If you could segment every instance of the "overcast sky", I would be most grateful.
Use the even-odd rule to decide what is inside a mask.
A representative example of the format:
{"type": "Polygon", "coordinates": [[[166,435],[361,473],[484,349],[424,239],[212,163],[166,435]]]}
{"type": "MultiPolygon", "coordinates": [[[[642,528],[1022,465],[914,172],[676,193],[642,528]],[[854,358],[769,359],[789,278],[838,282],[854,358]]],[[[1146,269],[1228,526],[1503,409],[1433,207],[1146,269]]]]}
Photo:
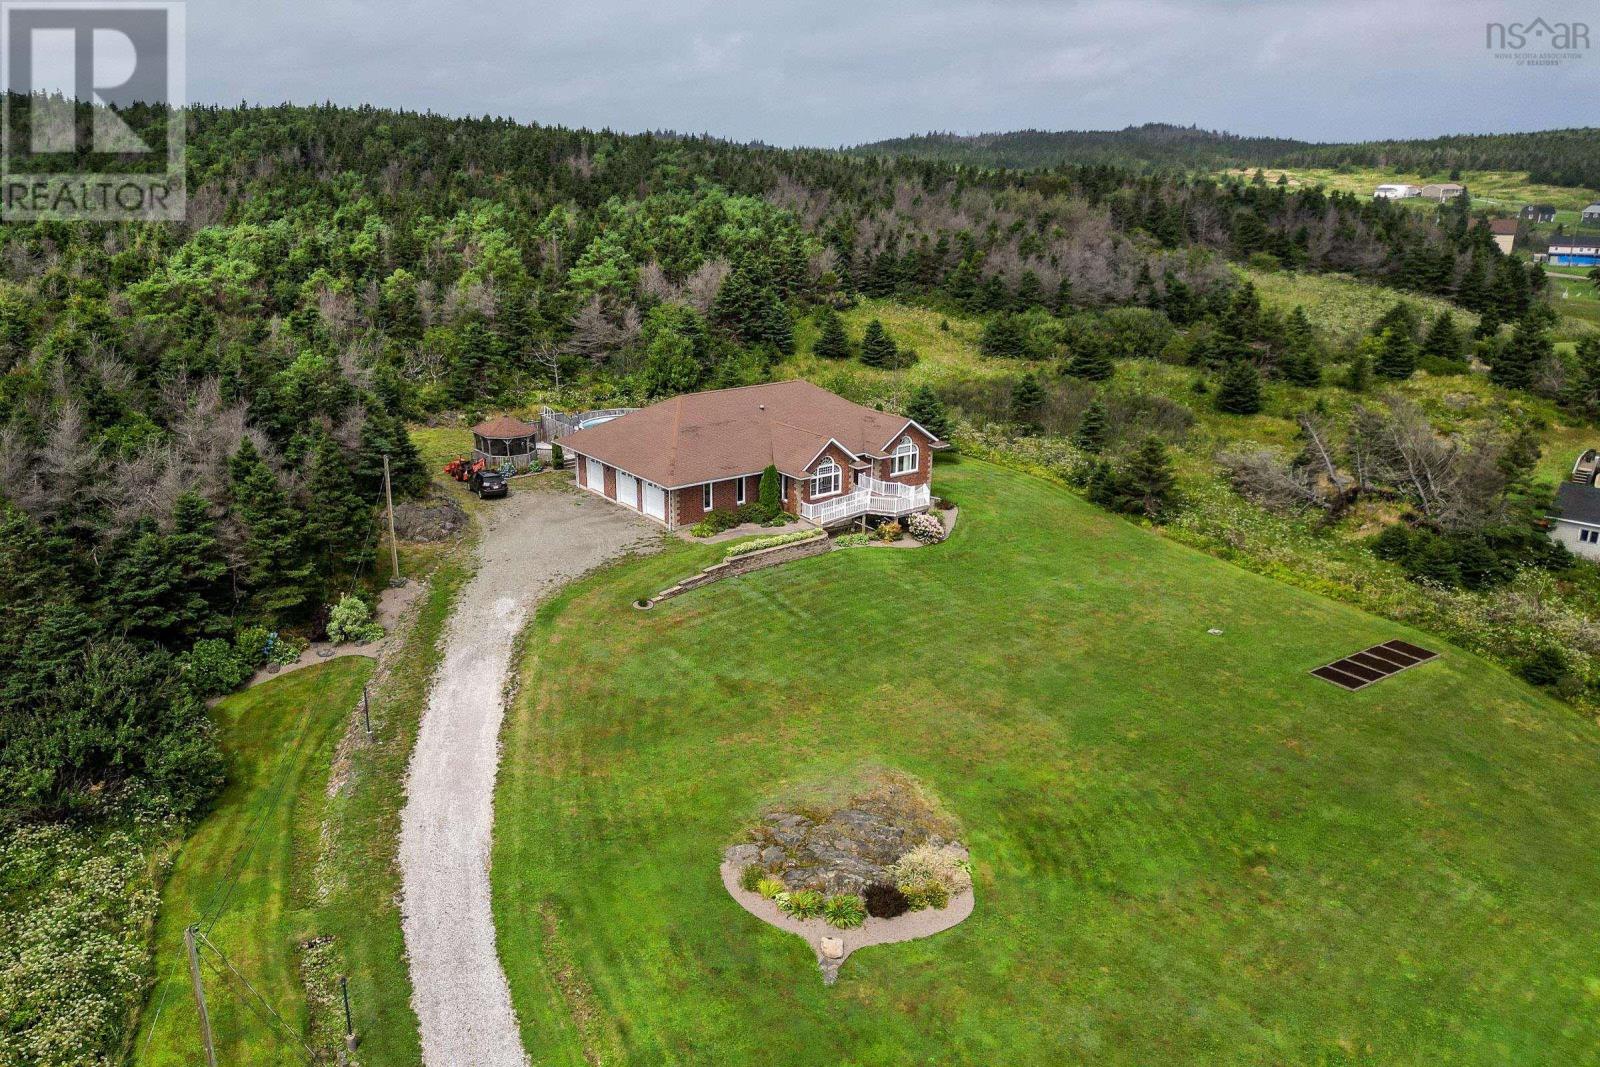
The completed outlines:
{"type": "Polygon", "coordinates": [[[189,91],[195,102],[317,102],[360,103],[624,130],[672,129],[780,144],[840,145],[935,129],[974,132],[1025,128],[1102,129],[1155,121],[1317,140],[1350,140],[1599,125],[1600,47],[1553,67],[1520,65],[1485,49],[1485,22],[1588,20],[1600,45],[1600,3],[1489,3],[1482,0],[1088,0],[790,0],[782,3],[729,0],[435,0],[195,0],[188,4],[189,91]]]}

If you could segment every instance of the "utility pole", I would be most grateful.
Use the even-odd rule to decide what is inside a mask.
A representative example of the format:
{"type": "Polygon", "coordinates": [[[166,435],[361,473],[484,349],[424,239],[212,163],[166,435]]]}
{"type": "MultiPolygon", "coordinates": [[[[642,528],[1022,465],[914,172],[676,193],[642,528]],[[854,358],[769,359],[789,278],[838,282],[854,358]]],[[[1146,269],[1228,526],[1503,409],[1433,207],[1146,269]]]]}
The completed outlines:
{"type": "Polygon", "coordinates": [[[395,529],[389,455],[384,454],[384,482],[387,510],[389,534],[391,542],[392,572],[392,584],[400,585],[400,573],[395,529]]]}
{"type": "Polygon", "coordinates": [[[369,700],[369,686],[363,685],[363,698],[362,707],[365,732],[368,741],[372,741],[372,730],[370,721],[369,700]]]}
{"type": "Polygon", "coordinates": [[[202,985],[202,980],[196,942],[196,924],[185,927],[184,936],[193,990],[198,1012],[201,1035],[208,1067],[216,1067],[217,1063],[208,1011],[202,985]]]}

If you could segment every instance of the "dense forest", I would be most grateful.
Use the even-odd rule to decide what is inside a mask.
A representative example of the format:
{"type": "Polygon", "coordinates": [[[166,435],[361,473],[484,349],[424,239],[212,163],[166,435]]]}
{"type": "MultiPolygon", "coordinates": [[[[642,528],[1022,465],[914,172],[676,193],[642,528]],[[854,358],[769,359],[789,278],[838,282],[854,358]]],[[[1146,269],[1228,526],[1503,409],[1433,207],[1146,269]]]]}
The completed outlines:
{"type": "Polygon", "coordinates": [[[981,168],[1042,169],[1073,165],[1106,164],[1132,169],[1206,171],[1243,167],[1383,167],[1406,173],[1445,174],[1457,170],[1525,171],[1535,183],[1600,189],[1600,130],[1585,128],[1510,134],[1457,135],[1428,139],[1323,144],[1271,137],[1245,137],[1191,127],[1152,123],[1114,131],[1023,131],[969,135],[937,132],[864,144],[848,150],[857,156],[915,158],[981,168]]]}
{"type": "Polygon", "coordinates": [[[1463,203],[1433,220],[1388,204],[1312,190],[1143,175],[1099,163],[1020,175],[978,175],[943,163],[737,146],[709,139],[617,134],[376,110],[373,108],[197,108],[188,113],[190,212],[185,224],[108,225],[55,222],[7,225],[0,250],[0,602],[0,803],[12,812],[49,812],[85,805],[108,784],[134,784],[170,811],[201,803],[219,773],[200,698],[227,688],[269,652],[278,627],[316,634],[336,593],[371,563],[383,456],[390,456],[402,495],[427,482],[405,422],[519,399],[556,376],[631,399],[761,380],[794,345],[795,315],[865,296],[893,296],[995,318],[1003,335],[1027,316],[1063,319],[1131,306],[1164,323],[1198,327],[1197,363],[1256,360],[1268,375],[1299,360],[1285,322],[1261,319],[1228,262],[1346,273],[1452,299],[1492,325],[1522,319],[1537,302],[1543,277],[1499,253],[1463,203]]]}

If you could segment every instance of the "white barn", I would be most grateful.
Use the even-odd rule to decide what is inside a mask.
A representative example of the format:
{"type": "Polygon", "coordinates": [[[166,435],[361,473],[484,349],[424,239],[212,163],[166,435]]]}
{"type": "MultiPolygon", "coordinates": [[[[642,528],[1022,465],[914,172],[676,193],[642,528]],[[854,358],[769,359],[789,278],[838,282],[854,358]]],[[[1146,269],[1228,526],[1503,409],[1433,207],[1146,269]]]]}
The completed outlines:
{"type": "Polygon", "coordinates": [[[1418,186],[1402,183],[1386,183],[1377,186],[1373,195],[1375,199],[1402,199],[1420,196],[1421,190],[1418,186]]]}

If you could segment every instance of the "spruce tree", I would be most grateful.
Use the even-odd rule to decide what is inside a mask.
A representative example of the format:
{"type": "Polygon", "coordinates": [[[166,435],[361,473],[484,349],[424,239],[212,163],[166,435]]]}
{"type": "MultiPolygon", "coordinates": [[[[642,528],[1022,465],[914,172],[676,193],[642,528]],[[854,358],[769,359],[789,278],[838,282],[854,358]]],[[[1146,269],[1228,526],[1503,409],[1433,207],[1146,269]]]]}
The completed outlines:
{"type": "Polygon", "coordinates": [[[338,574],[354,574],[374,558],[375,550],[372,540],[374,499],[361,493],[341,448],[329,433],[321,433],[311,459],[311,472],[308,488],[311,503],[306,522],[306,533],[316,557],[321,578],[327,580],[338,574]]]}
{"type": "Polygon", "coordinates": [[[1260,376],[1255,366],[1247,360],[1238,359],[1230,362],[1223,374],[1215,398],[1215,403],[1218,410],[1228,414],[1247,415],[1258,413],[1262,407],[1262,392],[1260,376]]]}
{"type": "Polygon", "coordinates": [[[948,439],[950,430],[948,413],[945,405],[928,385],[924,384],[917,387],[910,396],[905,415],[941,439],[948,439]]]}
{"type": "Polygon", "coordinates": [[[1538,368],[1553,355],[1552,345],[1541,324],[1530,317],[1518,321],[1512,335],[1493,356],[1489,376],[1495,383],[1508,388],[1526,389],[1531,385],[1538,368]]]}
{"type": "Polygon", "coordinates": [[[1072,439],[1073,444],[1082,451],[1092,454],[1098,454],[1103,451],[1109,434],[1108,415],[1106,408],[1100,399],[1096,397],[1084,411],[1072,439]]]}
{"type": "Polygon", "coordinates": [[[1119,478],[1126,509],[1142,513],[1151,518],[1159,518],[1167,509],[1171,501],[1175,480],[1172,463],[1163,442],[1152,434],[1146,438],[1128,460],[1119,478]]]}
{"type": "Polygon", "coordinates": [[[1014,314],[1002,313],[991,318],[986,324],[980,339],[980,350],[983,355],[993,358],[1026,358],[1028,354],[1028,337],[1020,321],[1014,314]]]}
{"type": "Polygon", "coordinates": [[[897,347],[879,320],[873,319],[866,328],[861,345],[861,362],[868,366],[884,368],[891,367],[896,363],[897,347]]]}
{"type": "Polygon", "coordinates": [[[1086,381],[1106,381],[1114,375],[1115,367],[1106,343],[1097,331],[1078,330],[1073,335],[1064,369],[1067,374],[1086,381]]]}
{"type": "Polygon", "coordinates": [[[1379,353],[1373,368],[1375,375],[1390,381],[1402,381],[1411,377],[1416,367],[1416,345],[1410,334],[1395,328],[1388,328],[1381,334],[1379,353]]]}
{"type": "Polygon", "coordinates": [[[819,316],[820,326],[820,333],[813,347],[813,354],[820,358],[832,360],[844,360],[851,356],[851,343],[843,322],[839,315],[830,308],[823,310],[819,316]]]}
{"type": "Polygon", "coordinates": [[[1370,384],[1371,372],[1371,361],[1366,351],[1359,351],[1351,358],[1346,373],[1345,386],[1350,392],[1361,393],[1366,391],[1370,384]]]}
{"type": "Polygon", "coordinates": [[[305,558],[301,520],[291,509],[286,494],[250,439],[246,438],[229,463],[229,475],[236,516],[245,529],[244,562],[241,584],[246,588],[254,607],[267,616],[281,616],[303,606],[310,595],[311,563],[305,558]]]}
{"type": "Polygon", "coordinates": [[[1039,414],[1046,397],[1036,374],[1030,372],[1018,379],[1012,390],[1011,409],[1013,420],[1025,428],[1037,429],[1039,425],[1039,414]]]}
{"type": "Polygon", "coordinates": [[[1427,358],[1453,362],[1459,361],[1462,357],[1462,339],[1456,327],[1453,315],[1448,311],[1441,311],[1430,325],[1421,349],[1421,354],[1427,358]]]}

